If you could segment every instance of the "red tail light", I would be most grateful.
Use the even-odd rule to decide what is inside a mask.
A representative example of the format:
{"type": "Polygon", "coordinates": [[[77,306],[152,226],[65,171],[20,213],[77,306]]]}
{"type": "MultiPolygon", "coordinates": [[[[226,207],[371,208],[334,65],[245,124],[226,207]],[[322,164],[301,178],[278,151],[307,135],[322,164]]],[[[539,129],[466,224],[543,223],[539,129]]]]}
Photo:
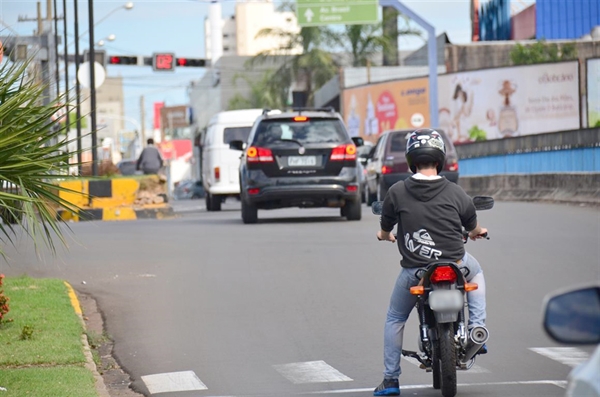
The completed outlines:
{"type": "Polygon", "coordinates": [[[457,160],[452,162],[447,164],[446,167],[449,170],[447,171],[457,172],[459,168],[457,160]]]}
{"type": "Polygon", "coordinates": [[[392,173],[392,167],[383,165],[381,171],[382,174],[388,174],[392,173]]]}
{"type": "Polygon", "coordinates": [[[252,146],[247,149],[246,154],[248,163],[264,163],[273,162],[274,160],[271,150],[266,148],[252,146]]]}
{"type": "Polygon", "coordinates": [[[437,283],[446,281],[451,282],[456,281],[457,277],[455,272],[453,268],[449,266],[438,266],[434,271],[429,280],[433,283],[437,283]]]}
{"type": "Polygon", "coordinates": [[[330,160],[333,161],[352,161],[356,160],[356,146],[353,144],[349,144],[345,145],[341,145],[334,148],[331,153],[330,160]]]}
{"type": "Polygon", "coordinates": [[[215,167],[213,171],[214,171],[214,176],[216,182],[217,180],[217,183],[220,179],[220,167],[215,167]]]}
{"type": "Polygon", "coordinates": [[[347,191],[350,192],[356,192],[358,190],[358,186],[354,185],[348,185],[346,188],[347,191]]]}
{"type": "Polygon", "coordinates": [[[247,190],[249,195],[255,195],[259,193],[260,191],[260,189],[258,188],[251,188],[247,190]]]}

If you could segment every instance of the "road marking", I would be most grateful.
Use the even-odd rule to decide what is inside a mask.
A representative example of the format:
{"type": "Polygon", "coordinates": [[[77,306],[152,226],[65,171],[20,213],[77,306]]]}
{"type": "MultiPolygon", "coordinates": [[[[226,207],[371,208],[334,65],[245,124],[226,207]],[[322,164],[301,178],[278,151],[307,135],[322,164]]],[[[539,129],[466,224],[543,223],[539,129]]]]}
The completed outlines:
{"type": "Polygon", "coordinates": [[[274,365],[273,368],[293,383],[298,384],[312,383],[333,382],[350,381],[354,380],[341,373],[323,361],[313,361],[311,362],[302,362],[278,365],[274,365]]]}
{"type": "Polygon", "coordinates": [[[193,371],[184,371],[180,372],[176,372],[159,374],[142,376],[141,378],[151,394],[160,393],[186,391],[207,390],[206,386],[196,375],[193,371]]]}
{"type": "MultiPolygon", "coordinates": [[[[458,384],[457,387],[486,386],[503,386],[526,385],[553,385],[565,389],[567,385],[567,381],[542,380],[538,381],[519,381],[497,382],[476,383],[462,384],[458,384]]],[[[371,392],[375,389],[373,388],[342,389],[338,390],[333,390],[309,392],[302,394],[311,394],[315,395],[322,394],[337,394],[356,393],[371,392]]],[[[432,384],[424,384],[420,385],[401,385],[400,390],[423,389],[430,389],[432,384]]]]}
{"type": "Polygon", "coordinates": [[[532,351],[568,366],[575,367],[583,363],[589,359],[589,354],[586,352],[576,348],[570,347],[553,347],[551,348],[530,348],[532,351]]]}
{"type": "MultiPolygon", "coordinates": [[[[490,373],[490,371],[476,364],[468,370],[458,370],[458,371],[461,375],[464,374],[473,374],[490,373]]],[[[421,363],[416,359],[412,357],[409,357],[403,356],[402,359],[405,360],[418,367],[420,367],[421,363]]]]}

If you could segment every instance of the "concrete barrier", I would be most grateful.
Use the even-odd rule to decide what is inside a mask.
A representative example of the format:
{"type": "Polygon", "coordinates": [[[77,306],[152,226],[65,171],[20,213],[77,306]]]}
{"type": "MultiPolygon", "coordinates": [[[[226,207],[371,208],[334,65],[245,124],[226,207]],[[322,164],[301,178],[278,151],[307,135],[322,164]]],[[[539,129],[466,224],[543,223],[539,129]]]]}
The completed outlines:
{"type": "Polygon", "coordinates": [[[507,174],[501,175],[460,177],[459,184],[469,195],[487,195],[501,201],[536,201],[559,202],[579,204],[600,205],[600,173],[541,173],[539,174],[507,174]]]}
{"type": "Polygon", "coordinates": [[[59,191],[59,196],[80,209],[74,212],[63,209],[58,210],[58,218],[65,221],[84,221],[97,220],[112,221],[146,219],[152,218],[159,219],[175,216],[173,209],[166,201],[166,194],[153,193],[157,202],[150,200],[140,200],[140,194],[149,192],[140,189],[141,184],[149,185],[148,180],[142,183],[138,180],[129,178],[116,178],[103,180],[77,180],[63,181],[58,185],[70,191],[59,191]]]}

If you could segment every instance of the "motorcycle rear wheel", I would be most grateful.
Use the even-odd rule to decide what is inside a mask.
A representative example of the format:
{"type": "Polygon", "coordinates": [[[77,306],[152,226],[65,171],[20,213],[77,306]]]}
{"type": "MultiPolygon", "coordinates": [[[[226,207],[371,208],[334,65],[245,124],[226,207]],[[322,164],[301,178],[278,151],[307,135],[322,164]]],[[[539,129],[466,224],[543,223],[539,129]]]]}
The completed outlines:
{"type": "Polygon", "coordinates": [[[441,362],[439,356],[439,343],[435,343],[432,348],[432,355],[431,359],[432,363],[433,385],[433,389],[439,390],[441,387],[441,362]]]}
{"type": "Polygon", "coordinates": [[[441,376],[441,389],[443,397],[454,397],[457,392],[456,351],[456,346],[454,340],[454,332],[452,323],[444,323],[438,325],[439,333],[438,332],[439,337],[441,376]]]}

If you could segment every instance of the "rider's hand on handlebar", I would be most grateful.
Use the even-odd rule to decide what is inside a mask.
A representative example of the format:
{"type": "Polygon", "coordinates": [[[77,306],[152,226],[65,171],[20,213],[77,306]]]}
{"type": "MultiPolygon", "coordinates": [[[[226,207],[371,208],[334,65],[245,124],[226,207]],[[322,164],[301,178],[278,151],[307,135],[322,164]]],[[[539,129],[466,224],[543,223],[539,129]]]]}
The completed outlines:
{"type": "Polygon", "coordinates": [[[485,228],[481,228],[479,227],[469,232],[469,235],[468,235],[471,240],[474,240],[483,238],[487,238],[487,236],[488,230],[485,228]]]}
{"type": "Polygon", "coordinates": [[[393,233],[381,230],[377,232],[377,239],[380,241],[385,241],[396,242],[396,238],[393,233]]]}

